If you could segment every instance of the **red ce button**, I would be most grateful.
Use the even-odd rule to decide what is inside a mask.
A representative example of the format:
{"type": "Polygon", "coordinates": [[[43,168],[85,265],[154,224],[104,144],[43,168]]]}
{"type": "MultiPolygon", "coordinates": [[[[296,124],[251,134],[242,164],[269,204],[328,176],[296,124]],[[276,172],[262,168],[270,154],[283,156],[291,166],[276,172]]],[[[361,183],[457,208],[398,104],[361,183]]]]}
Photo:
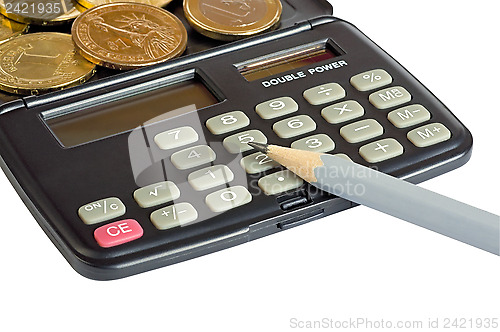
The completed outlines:
{"type": "Polygon", "coordinates": [[[140,238],[143,234],[143,230],[139,223],[135,220],[131,219],[127,219],[111,223],[100,227],[96,229],[94,233],[94,237],[100,246],[106,248],[117,246],[140,238]]]}

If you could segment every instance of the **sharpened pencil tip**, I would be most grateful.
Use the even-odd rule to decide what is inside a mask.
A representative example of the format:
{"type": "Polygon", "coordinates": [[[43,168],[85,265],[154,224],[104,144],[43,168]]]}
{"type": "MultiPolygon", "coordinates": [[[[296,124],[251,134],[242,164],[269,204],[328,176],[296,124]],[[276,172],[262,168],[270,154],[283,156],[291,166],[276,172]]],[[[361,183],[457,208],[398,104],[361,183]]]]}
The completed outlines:
{"type": "Polygon", "coordinates": [[[269,145],[267,144],[251,142],[247,143],[247,144],[258,151],[263,152],[261,153],[267,154],[269,151],[269,145]]]}

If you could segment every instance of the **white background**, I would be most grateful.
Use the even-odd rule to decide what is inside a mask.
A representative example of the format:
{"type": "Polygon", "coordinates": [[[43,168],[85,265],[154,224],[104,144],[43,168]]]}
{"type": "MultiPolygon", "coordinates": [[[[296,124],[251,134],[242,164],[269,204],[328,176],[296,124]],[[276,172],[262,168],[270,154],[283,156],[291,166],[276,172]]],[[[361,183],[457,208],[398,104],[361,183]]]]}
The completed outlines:
{"type": "MultiPolygon", "coordinates": [[[[0,330],[7,331],[102,331],[106,329],[126,331],[186,331],[207,330],[230,331],[290,331],[290,319],[313,320],[328,318],[343,320],[360,317],[375,320],[427,320],[431,318],[500,318],[498,302],[500,291],[500,258],[482,251],[363,207],[353,209],[253,242],[183,263],[114,282],[98,282],[85,279],[72,270],[36,223],[2,173],[0,177],[0,218],[1,224],[0,267],[0,330]]],[[[335,15],[353,23],[407,68],[444,102],[468,127],[474,135],[474,151],[471,161],[460,169],[426,182],[422,186],[500,215],[498,200],[498,164],[500,121],[499,83],[500,79],[498,38],[500,5],[498,1],[349,1],[332,1],[335,15]]]]}

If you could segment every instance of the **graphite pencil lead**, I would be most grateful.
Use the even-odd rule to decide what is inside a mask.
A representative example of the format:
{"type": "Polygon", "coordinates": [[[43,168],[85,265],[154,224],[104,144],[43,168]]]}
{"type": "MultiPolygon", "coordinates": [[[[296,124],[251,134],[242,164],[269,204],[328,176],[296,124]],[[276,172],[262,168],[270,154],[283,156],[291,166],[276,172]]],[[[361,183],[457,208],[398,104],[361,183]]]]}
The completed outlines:
{"type": "Polygon", "coordinates": [[[268,154],[269,150],[269,145],[267,144],[253,142],[249,142],[248,145],[260,152],[265,153],[263,154],[268,154]]]}

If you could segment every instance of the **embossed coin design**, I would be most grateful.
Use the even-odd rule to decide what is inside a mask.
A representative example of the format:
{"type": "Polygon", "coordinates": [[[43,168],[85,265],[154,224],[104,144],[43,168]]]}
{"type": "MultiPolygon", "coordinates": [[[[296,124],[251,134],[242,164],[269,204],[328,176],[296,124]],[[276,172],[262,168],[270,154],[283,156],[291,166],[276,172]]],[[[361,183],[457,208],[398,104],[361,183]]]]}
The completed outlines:
{"type": "Polygon", "coordinates": [[[75,20],[72,29],[73,40],[82,55],[90,61],[109,68],[122,70],[142,67],[159,63],[178,56],[184,52],[187,44],[187,31],[178,18],[164,9],[149,5],[132,3],[115,3],[98,6],[88,10],[75,20]]]}
{"type": "Polygon", "coordinates": [[[95,65],[89,62],[80,55],[75,48],[70,35],[61,33],[45,32],[24,35],[13,39],[0,45],[0,89],[14,94],[35,94],[55,90],[82,83],[91,77],[95,71],[95,65]]]}
{"type": "Polygon", "coordinates": [[[58,25],[66,23],[74,19],[80,15],[81,11],[77,9],[77,4],[75,0],[0,0],[0,13],[12,20],[22,23],[47,26],[58,25]]]}
{"type": "Polygon", "coordinates": [[[6,18],[2,16],[0,16],[0,44],[5,42],[20,35],[28,31],[28,25],[16,22],[6,18]]]}
{"type": "MultiPolygon", "coordinates": [[[[84,7],[88,9],[97,6],[101,5],[106,4],[121,2],[125,2],[124,0],[75,0],[79,3],[84,7]]],[[[155,6],[159,7],[163,7],[169,4],[173,0],[129,0],[125,1],[128,2],[141,3],[155,6]]]]}
{"type": "Polygon", "coordinates": [[[184,0],[184,9],[185,15],[189,23],[195,30],[204,35],[214,39],[230,41],[254,35],[277,28],[279,24],[282,12],[282,5],[280,0],[184,0]]]}

